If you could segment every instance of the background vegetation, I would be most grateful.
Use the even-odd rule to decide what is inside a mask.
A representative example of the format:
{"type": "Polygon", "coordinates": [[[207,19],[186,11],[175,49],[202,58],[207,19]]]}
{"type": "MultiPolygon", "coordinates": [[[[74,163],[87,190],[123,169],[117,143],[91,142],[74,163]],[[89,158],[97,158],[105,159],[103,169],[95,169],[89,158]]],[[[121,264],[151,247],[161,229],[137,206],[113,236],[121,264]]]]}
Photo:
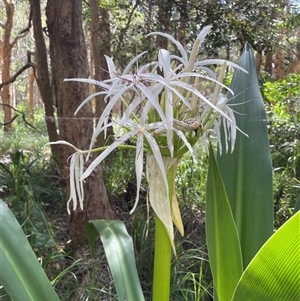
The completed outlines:
{"type": "MultiPolygon", "coordinates": [[[[189,48],[189,43],[204,25],[213,24],[213,33],[200,54],[204,57],[219,57],[235,60],[246,41],[256,50],[257,68],[267,112],[274,176],[274,205],[275,229],[283,224],[291,215],[299,194],[300,167],[299,122],[300,115],[299,36],[299,11],[296,4],[278,0],[258,1],[162,1],[137,1],[133,4],[126,1],[102,1],[98,4],[100,12],[98,20],[103,21],[106,12],[109,17],[109,31],[98,30],[104,46],[109,32],[110,44],[109,50],[121,70],[132,56],[146,49],[151,57],[154,44],[152,40],[143,38],[149,32],[159,30],[171,33],[189,48]]],[[[87,245],[74,246],[69,243],[68,217],[66,213],[65,178],[61,175],[60,162],[52,158],[45,145],[48,141],[43,105],[34,80],[32,97],[30,90],[31,69],[27,69],[10,87],[12,94],[12,104],[17,110],[8,130],[0,129],[0,198],[6,202],[16,216],[43,266],[62,300],[116,300],[116,294],[100,242],[97,248],[97,258],[91,257],[87,245]]],[[[186,233],[184,238],[177,235],[177,257],[173,257],[172,280],[172,300],[212,300],[212,280],[209,268],[204,232],[205,220],[205,182],[208,164],[206,156],[199,147],[197,166],[187,156],[180,164],[176,181],[178,197],[186,233]]],[[[152,275],[153,231],[154,223],[152,213],[142,209],[147,206],[147,191],[144,183],[140,207],[131,217],[128,213],[134,203],[135,193],[134,157],[126,151],[117,150],[106,160],[103,174],[108,196],[116,219],[126,220],[128,229],[134,240],[138,269],[146,299],[150,299],[152,275]]],[[[4,27],[6,16],[4,8],[6,3],[15,3],[15,12],[12,40],[28,25],[25,16],[29,18],[29,7],[26,1],[0,1],[0,66],[3,74],[4,27]]],[[[34,51],[33,35],[31,31],[13,47],[10,73],[15,74],[27,60],[27,51],[34,51]]],[[[83,18],[90,63],[92,66],[91,35],[91,17],[90,2],[83,2],[83,18]]],[[[0,285],[0,300],[10,300],[0,285]]],[[[6,123],[4,112],[0,111],[0,123],[6,123]]],[[[228,70],[228,82],[232,76],[228,70]]]]}

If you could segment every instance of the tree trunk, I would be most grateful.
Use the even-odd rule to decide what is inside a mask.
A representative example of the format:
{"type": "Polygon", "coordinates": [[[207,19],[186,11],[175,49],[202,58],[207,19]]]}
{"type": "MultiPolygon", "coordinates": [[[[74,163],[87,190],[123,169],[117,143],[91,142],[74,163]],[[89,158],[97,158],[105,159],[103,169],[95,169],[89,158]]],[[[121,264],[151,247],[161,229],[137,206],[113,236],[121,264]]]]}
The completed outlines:
{"type": "Polygon", "coordinates": [[[188,18],[187,1],[184,2],[183,1],[181,7],[180,12],[179,23],[178,36],[178,40],[186,49],[186,33],[188,18]]]}
{"type": "MultiPolygon", "coordinates": [[[[106,62],[104,55],[110,56],[110,32],[109,17],[107,9],[103,8],[99,8],[98,0],[89,0],[90,7],[91,11],[91,40],[93,57],[94,67],[94,76],[96,80],[104,80],[109,78],[108,70],[106,62]],[[99,35],[101,38],[101,42],[100,44],[99,35]]],[[[95,103],[95,116],[96,120],[98,120],[105,108],[104,95],[96,96],[95,103]]],[[[104,145],[104,135],[102,134],[97,137],[96,147],[100,147],[104,145]]],[[[100,92],[101,90],[99,86],[95,86],[95,92],[100,92]]]]}
{"type": "Polygon", "coordinates": [[[260,74],[260,73],[262,62],[262,51],[258,50],[260,51],[257,51],[255,56],[256,70],[258,77],[260,74]]]}
{"type": "Polygon", "coordinates": [[[273,56],[273,52],[271,48],[266,54],[265,61],[264,69],[266,73],[267,72],[270,76],[272,75],[272,71],[273,67],[272,68],[273,56]]]}
{"type": "MultiPolygon", "coordinates": [[[[45,110],[45,115],[47,130],[50,142],[58,141],[58,137],[54,114],[53,99],[53,91],[51,88],[50,78],[48,68],[46,47],[43,32],[41,21],[40,0],[30,0],[31,9],[32,15],[32,20],[34,32],[35,44],[35,51],[36,65],[37,73],[36,78],[40,93],[44,104],[45,110]]],[[[59,159],[60,150],[59,145],[51,145],[52,156],[59,159]]]]}
{"type": "Polygon", "coordinates": [[[28,92],[28,96],[29,114],[29,120],[32,124],[34,120],[34,80],[35,82],[34,70],[30,69],[29,68],[28,75],[28,86],[29,84],[28,92]]]}
{"type": "Polygon", "coordinates": [[[278,47],[277,45],[275,52],[274,60],[273,77],[276,79],[283,79],[285,75],[284,68],[284,63],[283,52],[279,45],[278,47]]]}
{"type": "MultiPolygon", "coordinates": [[[[6,15],[6,21],[4,24],[4,30],[3,43],[1,43],[3,46],[2,52],[3,56],[2,73],[2,82],[5,82],[9,80],[11,76],[10,75],[11,57],[13,44],[10,42],[13,25],[14,9],[14,5],[11,0],[9,1],[4,0],[6,15]]],[[[11,127],[11,123],[13,116],[13,112],[12,108],[13,104],[11,98],[11,85],[9,84],[4,86],[1,94],[4,112],[4,121],[5,125],[4,127],[4,131],[9,131],[11,127]]]]}
{"type": "Polygon", "coordinates": [[[295,60],[289,65],[287,72],[287,74],[289,74],[293,73],[298,74],[300,69],[300,43],[299,41],[296,45],[296,48],[297,52],[295,60]]]}
{"type": "MultiPolygon", "coordinates": [[[[57,112],[59,120],[59,139],[67,141],[82,149],[88,149],[93,130],[93,116],[92,109],[90,104],[85,105],[80,111],[77,116],[74,116],[74,112],[80,104],[88,95],[88,85],[84,83],[74,82],[64,82],[65,78],[88,78],[88,67],[87,52],[82,25],[82,0],[48,0],[46,10],[50,43],[50,54],[54,86],[57,105],[57,112]]],[[[69,221],[71,238],[74,243],[79,243],[86,240],[85,227],[85,223],[89,220],[103,218],[111,218],[111,210],[103,180],[101,167],[97,167],[84,184],[84,192],[85,198],[83,212],[79,209],[72,211],[69,221]]],[[[67,160],[74,150],[62,145],[61,150],[62,161],[64,162],[62,175],[65,179],[70,175],[67,160]]],[[[67,180],[67,193],[69,193],[69,183],[67,180]]]]}

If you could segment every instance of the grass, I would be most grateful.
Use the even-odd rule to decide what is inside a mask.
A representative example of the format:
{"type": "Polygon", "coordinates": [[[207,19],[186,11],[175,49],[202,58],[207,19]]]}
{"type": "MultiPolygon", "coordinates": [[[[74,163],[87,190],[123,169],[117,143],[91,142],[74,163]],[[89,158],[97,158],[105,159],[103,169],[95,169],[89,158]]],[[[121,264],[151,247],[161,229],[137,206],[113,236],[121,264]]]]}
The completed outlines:
{"type": "MultiPolygon", "coordinates": [[[[96,257],[92,258],[87,245],[72,249],[68,244],[68,217],[65,211],[65,198],[61,184],[58,166],[44,149],[44,145],[48,142],[42,108],[36,110],[34,129],[26,125],[20,117],[15,120],[10,133],[0,132],[0,196],[10,207],[22,225],[35,252],[62,300],[104,300],[113,301],[117,300],[112,278],[101,246],[98,242],[96,257]]],[[[194,164],[188,156],[184,158],[179,166],[176,181],[178,198],[185,230],[184,238],[176,232],[176,244],[177,256],[173,256],[171,297],[171,301],[205,301],[212,300],[212,283],[205,243],[205,190],[207,163],[206,154],[198,152],[198,164],[194,164]]],[[[105,162],[105,183],[117,218],[125,221],[129,232],[133,238],[136,252],[137,266],[146,300],[150,300],[151,296],[153,241],[154,219],[147,206],[147,184],[144,180],[139,207],[131,217],[128,213],[134,204],[136,189],[134,171],[134,155],[117,149],[105,162]]],[[[269,126],[273,161],[274,165],[275,219],[278,227],[290,216],[295,201],[298,197],[300,152],[298,138],[300,129],[295,122],[286,121],[282,126],[271,121],[269,126]]],[[[0,285],[0,299],[4,301],[11,300],[0,285]]],[[[25,107],[20,106],[19,110],[26,112],[25,107]]]]}
{"type": "MultiPolygon", "coordinates": [[[[67,215],[65,211],[65,198],[60,183],[59,170],[56,164],[45,151],[44,146],[48,141],[43,116],[43,109],[37,109],[33,125],[36,129],[29,127],[20,117],[15,120],[9,133],[0,132],[1,143],[0,148],[0,196],[10,207],[22,225],[35,252],[62,300],[117,300],[112,280],[103,251],[99,244],[96,258],[92,257],[87,246],[80,246],[75,250],[70,248],[68,244],[68,230],[67,215]]],[[[201,167],[191,169],[193,163],[186,158],[180,167],[183,175],[176,180],[179,190],[178,198],[182,204],[183,218],[186,222],[187,238],[178,238],[178,244],[179,256],[173,258],[173,272],[174,285],[172,289],[172,300],[201,300],[197,296],[205,295],[204,291],[211,286],[210,279],[204,279],[204,264],[207,270],[207,256],[204,250],[203,227],[203,220],[196,219],[203,208],[203,187],[192,188],[192,183],[198,181],[197,174],[201,171],[201,167]],[[194,221],[189,220],[192,212],[194,221]],[[184,187],[191,186],[186,192],[184,187]],[[200,220],[199,230],[196,225],[200,220]],[[200,194],[202,199],[198,202],[200,194]]],[[[134,202],[135,194],[134,157],[123,151],[116,150],[108,159],[105,166],[105,180],[110,198],[114,204],[119,219],[127,220],[127,226],[133,238],[136,250],[137,264],[146,300],[151,299],[152,266],[153,240],[153,216],[147,215],[146,204],[146,182],[143,183],[140,206],[132,217],[128,214],[134,202]]],[[[0,287],[0,297],[2,301],[10,300],[3,288],[0,287]]],[[[25,107],[21,106],[17,109],[27,114],[25,107]]],[[[203,169],[201,176],[206,173],[203,169]]]]}

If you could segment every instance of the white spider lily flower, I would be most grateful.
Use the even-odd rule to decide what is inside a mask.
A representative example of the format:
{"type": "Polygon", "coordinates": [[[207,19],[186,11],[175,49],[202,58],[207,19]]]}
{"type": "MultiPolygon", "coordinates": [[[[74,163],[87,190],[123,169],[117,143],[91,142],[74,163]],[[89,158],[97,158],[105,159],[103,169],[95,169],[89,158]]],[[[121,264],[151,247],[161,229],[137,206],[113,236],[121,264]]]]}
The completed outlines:
{"type": "MultiPolygon", "coordinates": [[[[125,68],[123,72],[119,73],[112,59],[106,55],[109,79],[100,82],[89,79],[67,79],[99,85],[102,90],[86,98],[78,108],[75,113],[86,103],[98,95],[104,95],[107,104],[95,128],[87,155],[91,152],[97,138],[102,133],[106,134],[108,128],[113,127],[115,131],[115,140],[111,145],[101,148],[101,152],[83,172],[83,152],[79,150],[70,158],[73,171],[70,175],[71,194],[68,203],[72,200],[74,209],[79,201],[82,209],[83,195],[82,183],[101,162],[115,149],[119,147],[128,140],[135,143],[135,170],[137,182],[137,194],[131,214],[138,204],[144,165],[145,153],[151,158],[151,162],[155,161],[156,167],[161,177],[160,184],[165,192],[161,199],[165,199],[165,206],[169,200],[169,190],[165,163],[169,160],[177,162],[188,150],[195,161],[193,146],[200,138],[203,142],[210,133],[215,133],[220,141],[220,125],[223,124],[226,138],[226,152],[229,148],[228,142],[232,151],[235,143],[237,127],[235,122],[234,111],[229,107],[227,99],[220,94],[221,89],[227,90],[230,94],[234,95],[233,91],[222,83],[224,78],[226,66],[231,66],[246,72],[244,69],[233,63],[217,59],[200,61],[196,58],[202,43],[212,27],[208,26],[203,29],[197,37],[190,54],[185,50],[183,46],[170,35],[158,32],[151,33],[150,35],[160,35],[169,39],[178,49],[180,55],[174,55],[165,49],[159,49],[157,61],[151,62],[144,65],[132,72],[133,67],[146,52],[140,54],[133,58],[125,68]],[[209,81],[216,86],[211,99],[200,92],[201,81],[209,81]],[[124,102],[125,110],[121,116],[116,116],[115,120],[109,119],[115,106],[120,101],[124,102]],[[222,65],[221,73],[218,78],[213,71],[206,66],[212,64],[222,65]],[[134,96],[130,101],[126,98],[129,94],[134,96]],[[159,68],[161,72],[157,72],[159,68]]],[[[161,211],[164,206],[160,206],[153,200],[149,200],[157,216],[163,216],[162,221],[168,230],[171,241],[173,237],[170,213],[163,215],[161,211]]],[[[153,184],[148,183],[153,191],[153,184]]]]}

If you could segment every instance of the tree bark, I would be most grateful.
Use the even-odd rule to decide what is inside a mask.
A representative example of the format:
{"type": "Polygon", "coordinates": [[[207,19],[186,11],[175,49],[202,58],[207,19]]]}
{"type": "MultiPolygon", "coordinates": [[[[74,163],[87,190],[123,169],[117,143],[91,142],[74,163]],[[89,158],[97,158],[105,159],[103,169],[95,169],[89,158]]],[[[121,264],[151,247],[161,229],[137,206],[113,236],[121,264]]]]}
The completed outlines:
{"type": "Polygon", "coordinates": [[[29,114],[29,120],[32,124],[34,120],[34,83],[35,81],[34,70],[30,69],[28,72],[28,86],[29,84],[28,92],[28,96],[29,114]]]}
{"type": "Polygon", "coordinates": [[[266,54],[265,61],[264,69],[266,73],[267,72],[270,76],[272,75],[272,71],[273,67],[272,68],[273,56],[273,52],[271,48],[266,54]]]}
{"type": "Polygon", "coordinates": [[[284,64],[283,51],[280,47],[280,45],[276,47],[274,59],[273,77],[276,79],[283,79],[285,75],[284,64]]]}
{"type": "MultiPolygon", "coordinates": [[[[57,112],[59,120],[59,139],[67,141],[82,149],[88,149],[93,130],[93,112],[90,104],[86,104],[80,111],[76,117],[74,117],[74,112],[80,104],[88,95],[88,84],[77,82],[64,82],[64,78],[88,78],[88,67],[87,52],[82,25],[82,0],[48,0],[46,10],[50,43],[50,54],[55,94],[57,105],[57,112]]],[[[78,209],[72,212],[69,220],[70,230],[70,235],[73,243],[86,242],[85,223],[89,220],[103,218],[111,218],[112,214],[105,187],[103,180],[101,167],[100,166],[93,171],[90,177],[86,179],[84,186],[85,193],[84,210],[78,209]]],[[[61,154],[63,162],[63,170],[62,174],[65,179],[69,176],[69,168],[67,161],[73,150],[65,146],[61,146],[61,154]]],[[[68,180],[67,182],[67,194],[70,189],[68,180]]]]}
{"type": "MultiPolygon", "coordinates": [[[[13,26],[14,9],[14,5],[11,0],[10,1],[4,0],[6,15],[6,21],[4,24],[4,30],[3,43],[1,43],[3,47],[2,52],[3,56],[2,73],[2,83],[10,79],[10,74],[11,60],[13,44],[10,40],[11,38],[11,34],[13,26]]],[[[10,122],[13,118],[13,111],[11,107],[13,107],[11,96],[11,85],[4,85],[1,95],[2,103],[6,105],[3,107],[4,111],[4,131],[9,131],[11,127],[11,123],[10,122]]]]}
{"type": "Polygon", "coordinates": [[[296,57],[293,62],[289,65],[287,72],[287,75],[293,73],[298,74],[300,69],[300,43],[299,41],[296,45],[296,48],[297,52],[296,57]]]}
{"type": "MultiPolygon", "coordinates": [[[[90,7],[91,11],[91,41],[93,57],[94,67],[94,76],[96,80],[104,80],[109,78],[108,70],[106,62],[105,55],[110,56],[110,32],[109,17],[107,9],[103,8],[99,8],[98,0],[89,0],[90,7]]],[[[95,115],[96,121],[98,120],[105,108],[104,96],[100,95],[95,98],[95,115]]],[[[104,136],[102,133],[97,139],[96,146],[100,147],[104,145],[104,136]]],[[[95,86],[95,92],[100,92],[101,90],[99,86],[95,86]]]]}
{"type": "Polygon", "coordinates": [[[259,77],[261,68],[262,62],[262,52],[261,50],[257,50],[255,57],[256,69],[257,74],[259,77]]]}
{"type": "MultiPolygon", "coordinates": [[[[51,142],[57,141],[58,137],[54,114],[54,109],[53,98],[48,67],[46,47],[43,32],[41,21],[41,17],[40,0],[30,0],[31,9],[32,15],[32,20],[34,33],[35,43],[35,54],[37,75],[36,78],[40,93],[44,104],[45,110],[45,119],[50,143],[51,142]]],[[[59,145],[51,145],[52,156],[59,159],[60,150],[59,145]]]]}

